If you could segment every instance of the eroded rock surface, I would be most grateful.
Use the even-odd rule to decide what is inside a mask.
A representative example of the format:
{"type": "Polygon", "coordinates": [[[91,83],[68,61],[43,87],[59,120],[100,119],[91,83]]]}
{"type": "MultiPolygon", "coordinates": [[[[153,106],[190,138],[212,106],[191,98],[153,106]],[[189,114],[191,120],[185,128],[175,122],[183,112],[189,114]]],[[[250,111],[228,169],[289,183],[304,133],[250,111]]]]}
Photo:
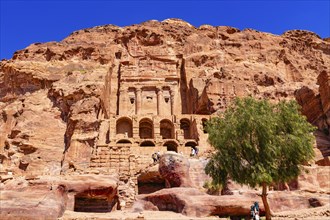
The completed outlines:
{"type": "MultiPolygon", "coordinates": [[[[203,193],[194,188],[179,188],[163,189],[154,193],[146,195],[142,195],[137,198],[140,200],[146,201],[144,209],[147,210],[172,211],[190,216],[195,216],[200,217],[217,215],[222,217],[229,216],[240,216],[244,217],[250,215],[250,206],[256,201],[258,201],[261,209],[261,214],[264,214],[264,210],[262,202],[256,191],[243,192],[238,195],[233,196],[229,195],[218,196],[214,196],[203,193]]],[[[313,207],[322,206],[327,206],[329,196],[322,194],[318,194],[295,192],[279,192],[271,191],[269,194],[269,202],[273,212],[290,211],[311,208],[313,201],[320,204],[313,207]]]]}
{"type": "Polygon", "coordinates": [[[316,147],[315,151],[316,155],[315,159],[317,164],[323,166],[329,166],[330,164],[329,158],[330,158],[330,106],[329,102],[330,98],[330,75],[329,71],[322,71],[317,78],[317,83],[319,86],[318,90],[313,91],[312,89],[307,86],[305,86],[300,89],[296,90],[295,95],[297,101],[302,107],[302,112],[307,118],[309,122],[317,126],[318,130],[314,134],[316,138],[316,147]]]}
{"type": "Polygon", "coordinates": [[[118,185],[118,179],[112,176],[94,175],[81,175],[77,176],[41,176],[38,178],[29,179],[17,178],[6,181],[1,187],[1,207],[0,211],[2,219],[55,219],[62,216],[65,210],[77,211],[102,212],[108,212],[120,205],[117,193],[118,185]]]}
{"type": "Polygon", "coordinates": [[[167,188],[174,187],[191,187],[192,183],[190,178],[189,173],[190,164],[187,158],[181,155],[174,152],[169,152],[161,156],[159,163],[159,172],[161,176],[165,179],[166,183],[167,188]]]}

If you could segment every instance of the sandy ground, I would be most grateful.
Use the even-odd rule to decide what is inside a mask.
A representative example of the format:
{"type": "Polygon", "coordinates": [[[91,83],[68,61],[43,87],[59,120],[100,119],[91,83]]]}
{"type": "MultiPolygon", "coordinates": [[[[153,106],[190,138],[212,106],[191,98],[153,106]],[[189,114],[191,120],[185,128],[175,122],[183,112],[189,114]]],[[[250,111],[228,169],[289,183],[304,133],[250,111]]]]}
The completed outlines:
{"type": "MultiPolygon", "coordinates": [[[[186,216],[181,214],[168,211],[144,211],[140,212],[122,211],[116,211],[109,213],[88,213],[80,212],[66,211],[60,220],[99,220],[138,220],[175,220],[179,219],[188,220],[223,220],[227,218],[220,218],[216,216],[210,217],[192,217],[186,216]]],[[[330,220],[330,205],[320,207],[307,209],[295,211],[290,211],[275,213],[271,220],[301,220],[299,219],[308,220],[330,220]]],[[[261,219],[265,219],[263,216],[261,219]]]]}
{"type": "Polygon", "coordinates": [[[155,219],[160,220],[175,220],[179,219],[188,220],[218,220],[225,219],[227,218],[211,217],[204,217],[200,218],[196,217],[189,217],[178,213],[167,211],[148,211],[136,212],[136,213],[128,211],[116,211],[109,213],[88,213],[80,212],[66,211],[62,217],[61,216],[60,220],[95,220],[93,219],[102,220],[134,220],[151,220],[155,219]]]}
{"type": "Polygon", "coordinates": [[[330,220],[330,205],[327,205],[325,206],[313,208],[305,209],[294,211],[290,211],[275,213],[274,218],[273,216],[272,220],[283,220],[281,219],[290,220],[296,219],[313,220],[326,220],[324,219],[330,220]]]}

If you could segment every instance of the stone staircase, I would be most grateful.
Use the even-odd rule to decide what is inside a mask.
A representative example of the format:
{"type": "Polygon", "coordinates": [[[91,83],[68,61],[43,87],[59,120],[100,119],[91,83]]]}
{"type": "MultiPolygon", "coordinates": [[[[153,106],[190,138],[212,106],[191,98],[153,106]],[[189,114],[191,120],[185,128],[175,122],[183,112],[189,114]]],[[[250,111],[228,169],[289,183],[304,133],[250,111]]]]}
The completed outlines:
{"type": "Polygon", "coordinates": [[[96,151],[91,158],[90,163],[90,168],[96,169],[105,174],[118,173],[120,179],[131,176],[132,171],[134,174],[134,160],[132,160],[133,155],[131,155],[130,148],[129,146],[120,146],[110,147],[107,145],[98,145],[96,151]]]}
{"type": "Polygon", "coordinates": [[[109,149],[107,145],[103,145],[105,146],[97,146],[97,152],[92,155],[90,163],[90,167],[92,168],[96,168],[100,170],[100,167],[104,172],[108,172],[105,170],[109,169],[110,165],[110,153],[109,149]]]}
{"type": "Polygon", "coordinates": [[[135,175],[135,156],[131,153],[129,145],[120,145],[114,146],[102,145],[98,145],[90,161],[90,168],[94,170],[98,170],[101,174],[112,174],[117,173],[119,177],[118,188],[118,194],[121,208],[130,207],[134,204],[137,188],[137,179],[135,175]]]}

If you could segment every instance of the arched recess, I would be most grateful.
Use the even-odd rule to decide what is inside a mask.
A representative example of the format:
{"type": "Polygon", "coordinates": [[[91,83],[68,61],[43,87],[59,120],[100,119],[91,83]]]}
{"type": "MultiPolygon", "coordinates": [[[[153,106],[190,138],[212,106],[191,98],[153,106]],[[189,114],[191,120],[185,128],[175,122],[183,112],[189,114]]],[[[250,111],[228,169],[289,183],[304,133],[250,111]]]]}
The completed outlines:
{"type": "Polygon", "coordinates": [[[77,212],[97,212],[101,213],[110,212],[118,205],[118,197],[116,196],[117,192],[113,188],[108,188],[92,189],[76,194],[74,197],[74,211],[77,212]]]}
{"type": "Polygon", "coordinates": [[[124,117],[119,119],[118,119],[116,123],[116,134],[121,134],[128,135],[125,137],[130,138],[133,136],[132,121],[130,118],[124,117]]]}
{"type": "Polygon", "coordinates": [[[129,140],[125,139],[122,139],[116,142],[118,144],[131,144],[133,143],[129,140]]]}
{"type": "Polygon", "coordinates": [[[185,143],[186,148],[187,147],[190,147],[195,148],[197,145],[198,144],[194,141],[189,141],[185,143]]]}
{"type": "Polygon", "coordinates": [[[141,119],[139,123],[139,135],[141,139],[153,139],[154,137],[154,128],[152,120],[151,120],[147,118],[143,118],[145,119],[141,119]]]}
{"type": "Polygon", "coordinates": [[[155,145],[156,144],[152,141],[144,141],[139,145],[142,147],[154,147],[155,145]]]}
{"type": "Polygon", "coordinates": [[[166,142],[162,145],[167,147],[167,151],[171,151],[178,152],[178,144],[174,141],[168,141],[166,142]]]}
{"type": "Polygon", "coordinates": [[[173,123],[169,120],[168,119],[164,119],[160,121],[160,135],[161,135],[163,139],[174,139],[174,127],[173,123]]]}
{"type": "Polygon", "coordinates": [[[181,119],[180,122],[180,129],[183,130],[184,134],[184,139],[190,139],[191,137],[191,124],[189,119],[183,118],[185,119],[181,119]]]}
{"type": "Polygon", "coordinates": [[[137,177],[138,187],[138,194],[149,194],[155,192],[164,188],[166,188],[165,185],[165,180],[159,175],[153,173],[155,172],[151,171],[145,171],[147,172],[143,172],[137,177]]]}
{"type": "Polygon", "coordinates": [[[207,133],[206,127],[207,125],[208,120],[205,118],[202,119],[203,132],[206,133],[207,133]]]}

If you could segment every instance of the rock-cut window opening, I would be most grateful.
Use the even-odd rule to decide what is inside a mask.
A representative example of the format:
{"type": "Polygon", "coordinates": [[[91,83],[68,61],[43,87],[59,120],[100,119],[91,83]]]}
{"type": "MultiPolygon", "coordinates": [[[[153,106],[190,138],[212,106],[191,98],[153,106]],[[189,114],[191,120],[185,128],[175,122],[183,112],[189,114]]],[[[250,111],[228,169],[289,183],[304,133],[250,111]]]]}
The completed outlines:
{"type": "Polygon", "coordinates": [[[164,147],[165,146],[167,147],[167,151],[171,151],[178,152],[178,144],[174,141],[168,141],[164,143],[164,147]]]}
{"type": "Polygon", "coordinates": [[[184,138],[186,139],[190,139],[191,138],[190,131],[190,121],[187,119],[181,119],[180,122],[180,129],[183,130],[184,134],[184,138]]]}
{"type": "Polygon", "coordinates": [[[124,138],[131,138],[133,133],[132,124],[132,120],[128,118],[121,118],[117,120],[116,127],[116,134],[122,134],[126,137],[124,138]]]}
{"type": "Polygon", "coordinates": [[[142,147],[155,147],[155,143],[151,141],[144,141],[139,145],[142,147]]]}
{"type": "Polygon", "coordinates": [[[160,122],[160,135],[161,135],[163,139],[173,139],[174,137],[174,126],[172,122],[168,120],[165,119],[160,122]]]}
{"type": "Polygon", "coordinates": [[[203,132],[206,133],[207,133],[206,127],[207,125],[208,120],[204,118],[202,120],[203,132]]]}
{"type": "Polygon", "coordinates": [[[117,141],[117,144],[131,144],[133,143],[129,140],[125,139],[120,139],[122,140],[117,141]]]}
{"type": "Polygon", "coordinates": [[[190,141],[186,143],[185,146],[188,147],[196,148],[197,144],[197,143],[193,141],[190,141]]]}
{"type": "Polygon", "coordinates": [[[139,124],[139,135],[141,139],[153,139],[154,135],[153,129],[154,130],[153,122],[149,119],[142,119],[139,124]]]}

